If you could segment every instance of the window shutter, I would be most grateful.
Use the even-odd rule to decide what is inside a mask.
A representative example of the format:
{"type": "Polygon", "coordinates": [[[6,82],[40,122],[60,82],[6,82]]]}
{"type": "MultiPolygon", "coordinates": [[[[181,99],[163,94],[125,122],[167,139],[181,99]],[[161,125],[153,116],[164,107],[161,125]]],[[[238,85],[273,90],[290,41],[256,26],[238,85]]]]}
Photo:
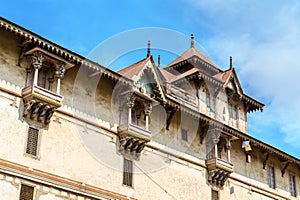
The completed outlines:
{"type": "Polygon", "coordinates": [[[290,192],[292,196],[296,197],[297,193],[296,192],[296,185],[295,176],[294,175],[290,175],[289,178],[290,192]]]}
{"type": "Polygon", "coordinates": [[[26,153],[34,156],[37,156],[38,150],[39,133],[39,130],[31,127],[29,127],[28,131],[27,144],[26,149],[26,153]]]}
{"type": "Polygon", "coordinates": [[[212,200],[218,200],[219,198],[218,191],[214,190],[212,190],[211,197],[212,200]]]}
{"type": "Polygon", "coordinates": [[[182,140],[187,141],[188,141],[188,135],[187,130],[183,129],[181,131],[181,136],[182,140]]]}
{"type": "Polygon", "coordinates": [[[34,189],[35,188],[30,186],[24,185],[22,183],[21,187],[20,196],[19,200],[33,200],[34,189]]]}
{"type": "Polygon", "coordinates": [[[274,189],[276,188],[275,179],[275,174],[274,167],[270,166],[268,168],[268,181],[269,187],[273,188],[274,189]]]}
{"type": "Polygon", "coordinates": [[[123,170],[123,184],[131,187],[133,186],[133,163],[132,161],[125,158],[124,157],[123,170]]]}

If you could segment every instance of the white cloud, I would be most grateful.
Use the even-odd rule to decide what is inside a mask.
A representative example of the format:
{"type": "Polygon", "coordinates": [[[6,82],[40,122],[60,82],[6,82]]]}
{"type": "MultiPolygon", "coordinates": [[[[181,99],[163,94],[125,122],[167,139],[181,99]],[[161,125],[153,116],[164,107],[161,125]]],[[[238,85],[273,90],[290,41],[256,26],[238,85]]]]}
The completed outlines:
{"type": "MultiPolygon", "coordinates": [[[[284,141],[292,145],[296,146],[295,140],[300,140],[300,61],[300,15],[299,4],[296,2],[282,2],[282,5],[271,2],[267,3],[264,1],[252,1],[242,5],[238,5],[239,2],[232,0],[231,3],[227,3],[216,4],[220,1],[203,1],[206,3],[191,0],[192,5],[197,5],[199,10],[208,13],[209,24],[212,20],[215,24],[214,35],[208,39],[208,51],[220,66],[228,66],[229,55],[233,55],[235,67],[237,66],[238,74],[242,83],[248,94],[259,99],[267,102],[266,110],[263,114],[258,116],[259,119],[249,126],[255,126],[255,129],[264,128],[268,125],[272,127],[276,126],[281,127],[279,133],[283,133],[284,141]],[[227,4],[231,4],[229,8],[227,4]],[[234,11],[234,15],[230,14],[234,11]]],[[[265,135],[264,130],[259,130],[265,135]]]]}

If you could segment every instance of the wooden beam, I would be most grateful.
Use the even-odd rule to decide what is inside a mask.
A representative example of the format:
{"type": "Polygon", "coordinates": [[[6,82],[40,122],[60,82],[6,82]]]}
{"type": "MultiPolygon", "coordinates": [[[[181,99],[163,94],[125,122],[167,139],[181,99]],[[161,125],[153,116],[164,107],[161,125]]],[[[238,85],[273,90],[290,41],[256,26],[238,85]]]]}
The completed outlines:
{"type": "Polygon", "coordinates": [[[166,124],[166,130],[169,130],[169,126],[174,115],[176,111],[175,109],[171,111],[167,119],[166,124]]]}
{"type": "Polygon", "coordinates": [[[288,167],[290,162],[289,161],[285,161],[287,162],[283,162],[285,163],[283,169],[281,170],[282,174],[282,177],[284,177],[285,172],[287,168],[288,167]]]}
{"type": "Polygon", "coordinates": [[[200,144],[204,143],[203,142],[204,137],[205,137],[209,127],[209,123],[205,122],[204,124],[201,124],[201,121],[198,128],[198,131],[200,135],[200,144]]]}
{"type": "Polygon", "coordinates": [[[101,71],[97,71],[92,73],[87,77],[91,78],[102,73],[101,71]]]}
{"type": "Polygon", "coordinates": [[[263,169],[265,169],[265,167],[269,158],[270,154],[271,153],[267,153],[264,161],[263,162],[263,169]]]}

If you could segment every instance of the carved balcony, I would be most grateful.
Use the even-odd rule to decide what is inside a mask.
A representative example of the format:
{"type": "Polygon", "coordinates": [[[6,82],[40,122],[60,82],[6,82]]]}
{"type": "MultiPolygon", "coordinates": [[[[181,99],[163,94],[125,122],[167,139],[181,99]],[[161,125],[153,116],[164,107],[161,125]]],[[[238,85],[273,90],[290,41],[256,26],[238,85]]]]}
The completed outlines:
{"type": "Polygon", "coordinates": [[[130,157],[138,160],[141,153],[147,142],[151,141],[151,131],[149,130],[150,120],[149,120],[152,109],[152,106],[154,102],[149,96],[139,91],[127,91],[122,94],[120,98],[120,114],[118,130],[119,142],[119,152],[125,156],[130,157]]]}
{"type": "Polygon", "coordinates": [[[208,159],[205,161],[208,171],[208,181],[211,183],[221,186],[223,186],[226,181],[230,175],[233,171],[234,167],[233,164],[226,161],[222,159],[218,158],[210,158],[212,159],[208,159]]]}
{"type": "Polygon", "coordinates": [[[31,85],[22,89],[22,95],[24,103],[24,106],[23,117],[31,119],[41,123],[44,123],[45,125],[49,124],[54,111],[62,105],[61,103],[63,99],[63,97],[62,96],[43,88],[36,85],[31,85]]]}
{"type": "Polygon", "coordinates": [[[146,143],[150,141],[151,136],[151,132],[141,127],[131,124],[123,124],[118,127],[118,131],[120,139],[120,150],[123,151],[135,153],[139,154],[143,149],[146,143]]]}

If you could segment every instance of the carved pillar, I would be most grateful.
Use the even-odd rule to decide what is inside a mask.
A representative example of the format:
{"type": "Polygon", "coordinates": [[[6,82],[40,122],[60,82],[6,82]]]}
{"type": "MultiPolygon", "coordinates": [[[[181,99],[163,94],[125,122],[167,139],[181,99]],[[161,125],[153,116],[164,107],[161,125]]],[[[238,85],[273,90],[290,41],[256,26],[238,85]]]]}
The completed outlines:
{"type": "Polygon", "coordinates": [[[128,113],[128,124],[131,124],[132,116],[132,107],[134,106],[134,102],[136,98],[137,97],[132,96],[128,96],[127,99],[128,113]]]}
{"type": "Polygon", "coordinates": [[[219,143],[221,133],[218,130],[214,129],[212,130],[210,130],[207,134],[206,143],[207,159],[216,158],[218,158],[218,141],[219,143]]]}
{"type": "Polygon", "coordinates": [[[229,138],[227,141],[227,160],[230,164],[231,162],[231,156],[230,152],[231,146],[231,142],[229,138]]]}
{"type": "Polygon", "coordinates": [[[146,126],[145,128],[148,132],[149,128],[149,117],[151,113],[152,109],[152,105],[151,102],[148,102],[148,103],[145,110],[146,122],[146,126]]]}
{"type": "Polygon", "coordinates": [[[26,67],[26,86],[27,86],[31,85],[32,81],[31,75],[32,71],[30,67],[30,65],[27,69],[26,67]]]}
{"type": "Polygon", "coordinates": [[[65,68],[63,63],[60,63],[57,72],[56,70],[56,75],[58,79],[57,82],[57,89],[56,93],[59,94],[60,94],[60,86],[61,80],[63,77],[65,72],[65,68]]]}
{"type": "Polygon", "coordinates": [[[37,52],[35,52],[32,56],[32,64],[35,70],[34,72],[34,76],[33,85],[38,85],[38,71],[42,66],[42,62],[43,58],[41,53],[37,52]]]}

